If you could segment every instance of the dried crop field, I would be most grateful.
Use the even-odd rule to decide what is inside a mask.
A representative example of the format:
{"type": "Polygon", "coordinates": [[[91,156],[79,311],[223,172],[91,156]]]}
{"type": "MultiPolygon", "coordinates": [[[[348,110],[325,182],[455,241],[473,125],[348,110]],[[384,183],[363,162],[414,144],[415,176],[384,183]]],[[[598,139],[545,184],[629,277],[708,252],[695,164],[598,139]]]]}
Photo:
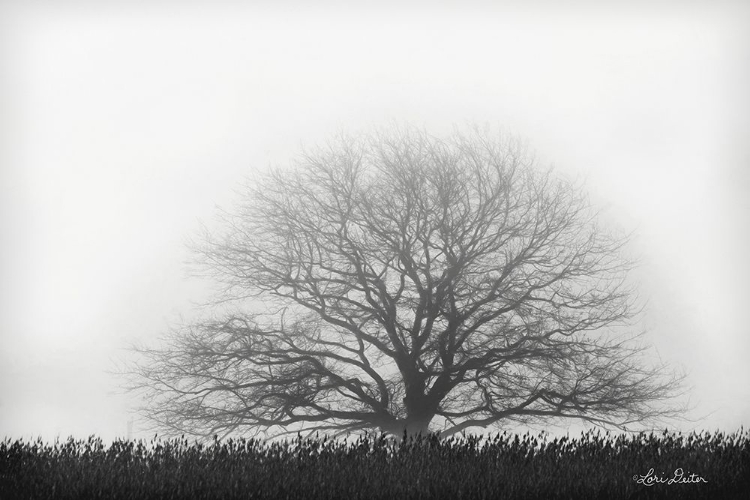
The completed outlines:
{"type": "Polygon", "coordinates": [[[323,438],[297,438],[280,442],[240,439],[215,440],[206,444],[186,440],[116,441],[107,447],[99,438],[51,443],[4,440],[0,446],[0,498],[66,499],[103,498],[111,499],[184,498],[221,499],[287,498],[292,499],[474,499],[697,498],[745,498],[750,489],[750,432],[742,430],[732,434],[649,434],[613,435],[590,431],[577,438],[548,439],[541,436],[501,434],[487,438],[467,437],[440,440],[434,437],[396,441],[382,437],[364,436],[346,441],[323,438]]]}

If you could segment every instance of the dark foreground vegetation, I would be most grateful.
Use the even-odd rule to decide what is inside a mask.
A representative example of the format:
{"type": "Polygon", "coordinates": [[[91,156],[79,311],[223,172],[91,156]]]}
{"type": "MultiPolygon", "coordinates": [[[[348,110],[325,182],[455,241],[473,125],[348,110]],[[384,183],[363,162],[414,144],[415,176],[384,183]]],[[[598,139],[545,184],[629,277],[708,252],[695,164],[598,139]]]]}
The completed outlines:
{"type": "Polygon", "coordinates": [[[268,443],[257,440],[216,440],[210,444],[192,443],[185,439],[141,441],[116,441],[107,447],[99,438],[50,443],[5,440],[0,446],[0,498],[69,499],[103,498],[110,499],[187,498],[224,499],[285,498],[294,499],[452,499],[469,498],[508,499],[512,498],[545,499],[691,498],[750,499],[750,431],[740,431],[733,434],[664,434],[612,435],[591,431],[576,439],[504,434],[488,438],[455,438],[441,441],[435,437],[395,442],[384,437],[361,437],[347,441],[297,438],[290,441],[268,443]]]}

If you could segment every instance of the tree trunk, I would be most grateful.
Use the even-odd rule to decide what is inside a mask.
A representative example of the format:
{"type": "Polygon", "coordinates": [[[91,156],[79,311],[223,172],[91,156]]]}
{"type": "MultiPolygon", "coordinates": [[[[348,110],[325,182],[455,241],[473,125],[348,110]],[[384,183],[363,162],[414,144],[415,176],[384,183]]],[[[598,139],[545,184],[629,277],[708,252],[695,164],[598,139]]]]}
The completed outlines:
{"type": "Polygon", "coordinates": [[[429,436],[429,426],[433,416],[408,417],[404,419],[397,420],[387,428],[383,428],[384,431],[393,435],[399,439],[402,439],[405,435],[409,438],[414,438],[420,435],[424,437],[429,436]]]}

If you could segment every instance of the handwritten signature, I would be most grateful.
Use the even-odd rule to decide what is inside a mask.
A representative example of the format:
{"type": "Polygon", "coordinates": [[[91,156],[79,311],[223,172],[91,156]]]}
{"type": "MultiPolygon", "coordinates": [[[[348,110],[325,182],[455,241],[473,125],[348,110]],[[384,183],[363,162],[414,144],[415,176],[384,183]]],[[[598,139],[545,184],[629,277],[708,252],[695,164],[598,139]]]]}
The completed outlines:
{"type": "Polygon", "coordinates": [[[649,487],[658,484],[666,484],[670,485],[675,484],[685,484],[708,483],[708,481],[702,477],[696,474],[692,474],[686,475],[682,468],[678,468],[674,471],[673,476],[665,476],[663,472],[661,476],[654,474],[654,468],[651,468],[646,475],[634,475],[633,480],[638,484],[642,484],[649,487]]]}

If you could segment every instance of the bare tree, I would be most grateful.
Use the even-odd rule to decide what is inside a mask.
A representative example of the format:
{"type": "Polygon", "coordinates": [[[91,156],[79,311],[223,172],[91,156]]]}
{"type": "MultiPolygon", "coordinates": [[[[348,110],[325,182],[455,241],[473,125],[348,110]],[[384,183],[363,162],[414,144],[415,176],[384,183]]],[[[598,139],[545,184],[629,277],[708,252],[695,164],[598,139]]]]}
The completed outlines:
{"type": "Polygon", "coordinates": [[[223,219],[227,230],[219,237],[207,236],[199,250],[204,268],[223,285],[213,318],[174,330],[165,347],[139,350],[146,357],[136,371],[150,398],[148,416],[173,431],[208,434],[259,429],[275,431],[310,429],[344,431],[374,429],[396,434],[441,430],[446,436],[469,428],[570,417],[619,428],[675,413],[663,404],[681,378],[644,363],[643,348],[631,332],[637,315],[634,293],[625,280],[632,263],[621,256],[625,238],[615,237],[595,225],[596,214],[578,187],[536,168],[518,144],[475,132],[439,139],[421,131],[408,129],[356,138],[343,136],[329,147],[303,154],[294,168],[274,171],[248,189],[244,204],[223,219]]]}

